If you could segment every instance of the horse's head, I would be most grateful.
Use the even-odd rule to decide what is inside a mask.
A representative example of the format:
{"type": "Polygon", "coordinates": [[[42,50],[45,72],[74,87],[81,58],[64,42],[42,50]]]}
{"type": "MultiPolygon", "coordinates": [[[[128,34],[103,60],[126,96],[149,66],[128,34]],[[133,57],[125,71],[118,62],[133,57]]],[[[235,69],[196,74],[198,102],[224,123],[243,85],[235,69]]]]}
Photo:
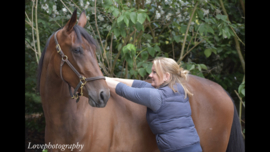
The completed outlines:
{"type": "Polygon", "coordinates": [[[77,11],[75,10],[72,16],[63,28],[56,32],[55,36],[51,37],[57,40],[54,42],[59,44],[58,49],[59,52],[55,55],[54,62],[54,67],[56,74],[69,84],[72,87],[80,93],[78,94],[87,97],[89,104],[93,107],[105,107],[108,100],[110,96],[110,91],[99,67],[96,57],[96,49],[98,49],[98,44],[88,33],[83,27],[84,27],[87,21],[86,16],[84,12],[80,15],[77,26],[76,24],[77,20],[77,11]]]}

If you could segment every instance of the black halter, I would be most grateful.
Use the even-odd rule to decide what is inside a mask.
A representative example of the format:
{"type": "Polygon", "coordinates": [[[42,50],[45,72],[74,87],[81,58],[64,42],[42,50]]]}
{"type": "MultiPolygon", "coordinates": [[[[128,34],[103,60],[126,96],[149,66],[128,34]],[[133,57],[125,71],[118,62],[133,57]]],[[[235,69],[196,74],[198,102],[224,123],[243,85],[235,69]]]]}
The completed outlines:
{"type": "Polygon", "coordinates": [[[67,56],[63,53],[59,44],[57,40],[56,35],[58,31],[54,34],[54,41],[55,39],[57,53],[59,53],[60,54],[62,58],[60,66],[60,73],[61,79],[67,83],[69,87],[69,91],[71,96],[73,99],[77,99],[76,102],[80,101],[79,100],[79,96],[82,96],[83,94],[83,87],[87,82],[88,81],[92,81],[102,79],[106,80],[104,76],[100,76],[94,77],[86,78],[79,73],[69,61],[67,56]],[[63,79],[62,74],[62,66],[65,64],[63,63],[67,63],[69,67],[73,70],[78,77],[79,77],[80,81],[79,83],[74,90],[74,92],[72,95],[71,87],[69,83],[63,79]],[[82,93],[77,93],[77,92],[80,86],[81,92],[82,93]]]}

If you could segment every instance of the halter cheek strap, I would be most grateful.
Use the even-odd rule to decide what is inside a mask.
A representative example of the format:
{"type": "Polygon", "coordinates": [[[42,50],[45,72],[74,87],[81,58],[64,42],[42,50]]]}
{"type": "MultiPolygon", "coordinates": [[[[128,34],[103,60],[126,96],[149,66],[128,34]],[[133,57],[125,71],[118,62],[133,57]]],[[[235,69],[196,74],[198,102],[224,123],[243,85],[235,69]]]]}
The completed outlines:
{"type": "Polygon", "coordinates": [[[101,79],[104,79],[105,81],[105,77],[104,76],[100,76],[94,77],[86,78],[79,73],[70,62],[68,59],[68,57],[63,53],[59,44],[57,40],[56,35],[58,31],[54,34],[54,41],[55,39],[57,53],[62,57],[60,65],[60,76],[62,80],[68,84],[69,88],[70,95],[74,100],[75,98],[77,103],[79,101],[79,97],[83,95],[83,88],[85,84],[89,81],[93,81],[101,79]],[[79,77],[80,81],[74,90],[74,92],[72,95],[71,87],[69,83],[63,79],[62,72],[62,66],[65,64],[63,63],[67,63],[69,67],[73,70],[78,77],[79,77]],[[79,88],[81,89],[81,93],[77,93],[77,92],[79,88]]]}

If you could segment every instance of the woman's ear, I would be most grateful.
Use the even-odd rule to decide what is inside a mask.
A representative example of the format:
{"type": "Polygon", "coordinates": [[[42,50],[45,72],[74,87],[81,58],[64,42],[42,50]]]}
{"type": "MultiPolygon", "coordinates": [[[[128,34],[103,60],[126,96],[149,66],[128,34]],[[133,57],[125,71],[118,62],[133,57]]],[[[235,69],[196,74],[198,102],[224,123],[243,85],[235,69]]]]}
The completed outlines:
{"type": "Polygon", "coordinates": [[[166,72],[165,74],[164,81],[166,81],[170,80],[170,73],[166,72]]]}

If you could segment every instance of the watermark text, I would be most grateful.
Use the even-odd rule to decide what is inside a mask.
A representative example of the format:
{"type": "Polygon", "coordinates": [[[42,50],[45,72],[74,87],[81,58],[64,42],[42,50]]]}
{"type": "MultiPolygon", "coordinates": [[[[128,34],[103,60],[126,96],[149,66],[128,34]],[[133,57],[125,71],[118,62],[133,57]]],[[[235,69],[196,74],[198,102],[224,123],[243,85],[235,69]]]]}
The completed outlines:
{"type": "Polygon", "coordinates": [[[28,149],[44,149],[42,150],[49,149],[61,149],[59,150],[63,151],[67,149],[71,149],[69,150],[73,151],[73,149],[79,149],[80,152],[82,150],[84,146],[83,144],[79,144],[79,142],[76,143],[78,144],[51,144],[50,142],[47,144],[35,144],[31,145],[31,142],[29,142],[28,147],[28,149]]]}

